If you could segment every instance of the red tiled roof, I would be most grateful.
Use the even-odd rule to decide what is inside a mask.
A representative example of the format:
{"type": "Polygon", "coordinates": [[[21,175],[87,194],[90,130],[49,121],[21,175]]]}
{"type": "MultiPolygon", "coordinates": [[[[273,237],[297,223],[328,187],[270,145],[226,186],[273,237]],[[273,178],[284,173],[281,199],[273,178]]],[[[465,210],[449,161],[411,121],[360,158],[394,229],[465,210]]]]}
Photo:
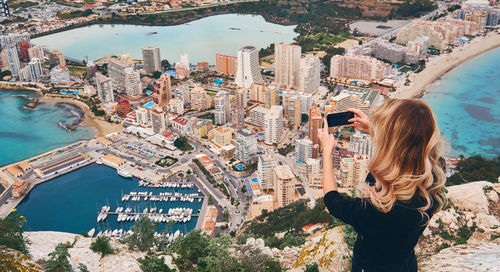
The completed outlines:
{"type": "Polygon", "coordinates": [[[187,124],[187,120],[184,118],[178,117],[174,119],[173,120],[173,121],[183,126],[187,124]]]}

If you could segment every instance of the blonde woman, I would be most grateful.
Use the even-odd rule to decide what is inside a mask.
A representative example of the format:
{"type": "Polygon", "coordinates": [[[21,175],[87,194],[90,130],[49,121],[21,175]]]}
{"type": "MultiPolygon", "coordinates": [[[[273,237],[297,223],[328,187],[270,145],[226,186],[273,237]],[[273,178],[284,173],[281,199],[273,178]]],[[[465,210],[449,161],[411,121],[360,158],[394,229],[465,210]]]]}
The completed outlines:
{"type": "Polygon", "coordinates": [[[351,121],[357,130],[371,135],[374,148],[374,154],[370,162],[366,188],[359,199],[338,194],[336,178],[333,171],[332,152],[336,145],[333,135],[329,134],[327,126],[319,130],[319,137],[321,142],[323,159],[323,176],[324,202],[330,213],[337,218],[354,227],[358,234],[353,252],[352,271],[372,272],[377,271],[418,271],[414,248],[429,220],[442,206],[444,198],[441,190],[446,182],[440,158],[440,134],[434,114],[428,105],[421,100],[407,99],[388,99],[384,104],[374,110],[371,122],[360,110],[350,109],[356,116],[351,121]]]}

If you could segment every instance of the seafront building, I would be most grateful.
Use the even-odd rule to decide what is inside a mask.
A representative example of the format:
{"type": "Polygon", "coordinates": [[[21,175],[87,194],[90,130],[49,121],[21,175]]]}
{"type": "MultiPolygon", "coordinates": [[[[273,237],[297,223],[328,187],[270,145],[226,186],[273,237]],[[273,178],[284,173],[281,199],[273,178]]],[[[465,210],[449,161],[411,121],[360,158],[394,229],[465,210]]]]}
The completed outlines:
{"type": "Polygon", "coordinates": [[[289,89],[293,89],[298,90],[300,87],[300,80],[299,76],[300,72],[301,56],[301,47],[299,46],[288,44],[275,44],[274,53],[275,60],[274,64],[275,68],[275,82],[278,87],[289,89]]]}
{"type": "Polygon", "coordinates": [[[0,36],[0,50],[2,50],[3,51],[13,47],[17,48],[19,42],[24,41],[30,42],[30,34],[26,32],[22,33],[21,33],[5,35],[0,36]]]}
{"type": "Polygon", "coordinates": [[[395,44],[390,43],[384,40],[379,39],[372,42],[371,46],[373,50],[373,56],[380,59],[387,60],[393,63],[397,63],[402,62],[409,64],[413,64],[419,62],[417,61],[424,57],[427,51],[428,43],[428,37],[420,37],[413,41],[409,41],[407,47],[395,44]]]}
{"type": "Polygon", "coordinates": [[[153,91],[153,99],[154,103],[158,105],[160,107],[165,107],[169,102],[172,97],[171,83],[170,74],[166,73],[165,73],[160,76],[160,78],[155,81],[153,85],[154,90],[153,91]]]}
{"type": "Polygon", "coordinates": [[[161,71],[161,65],[160,48],[158,47],[143,47],[142,49],[144,68],[147,73],[152,74],[152,73],[157,71],[161,71]]]}
{"type": "Polygon", "coordinates": [[[50,71],[50,73],[51,83],[56,84],[66,84],[70,82],[71,82],[69,71],[67,67],[63,65],[59,65],[55,67],[50,71]]]}
{"type": "Polygon", "coordinates": [[[40,60],[45,60],[45,55],[42,47],[40,46],[35,46],[28,49],[28,54],[31,61],[33,58],[37,58],[40,60]]]}
{"type": "Polygon", "coordinates": [[[295,201],[295,188],[296,180],[295,176],[292,171],[288,165],[279,165],[274,168],[273,173],[274,171],[273,179],[274,189],[277,200],[278,207],[282,207],[287,205],[295,201]]]}
{"type": "Polygon", "coordinates": [[[215,108],[214,112],[215,124],[218,125],[223,125],[227,123],[229,121],[231,112],[231,106],[230,102],[229,93],[226,91],[222,90],[217,93],[217,94],[214,99],[215,108]]]}
{"type": "Polygon", "coordinates": [[[260,70],[259,59],[259,50],[252,46],[245,46],[238,51],[237,72],[235,80],[235,84],[239,86],[239,87],[248,88],[255,83],[264,83],[260,70]]]}
{"type": "Polygon", "coordinates": [[[246,164],[251,164],[255,162],[257,158],[256,159],[257,150],[258,152],[257,145],[257,138],[255,133],[247,129],[241,129],[236,132],[236,145],[235,158],[240,161],[246,164]]]}
{"type": "Polygon", "coordinates": [[[63,54],[63,53],[58,50],[52,50],[50,53],[50,55],[49,60],[51,65],[62,65],[66,66],[66,60],[63,54]]]}
{"type": "Polygon", "coordinates": [[[269,110],[264,117],[264,142],[268,145],[272,145],[278,142],[282,134],[283,128],[283,107],[274,105],[269,110]]]}
{"type": "Polygon", "coordinates": [[[180,62],[176,63],[175,67],[176,71],[176,74],[179,79],[188,78],[190,77],[191,70],[190,67],[189,56],[187,53],[183,53],[180,57],[180,62]]]}
{"type": "Polygon", "coordinates": [[[127,95],[133,98],[137,98],[141,96],[142,96],[142,86],[139,72],[131,67],[127,67],[124,71],[124,84],[125,90],[127,95]]]}
{"type": "Polygon", "coordinates": [[[216,54],[215,67],[216,72],[221,74],[234,76],[235,74],[236,76],[237,64],[237,57],[224,55],[220,54],[216,54]]]}
{"type": "Polygon", "coordinates": [[[8,64],[8,69],[10,69],[13,78],[19,78],[19,72],[21,68],[21,64],[18,53],[17,48],[13,47],[12,48],[8,48],[6,51],[8,64]]]}
{"type": "Polygon", "coordinates": [[[36,58],[32,58],[30,62],[28,64],[29,72],[31,81],[34,82],[38,82],[43,74],[43,72],[41,64],[40,59],[36,58]]]}
{"type": "Polygon", "coordinates": [[[108,75],[111,79],[114,85],[120,89],[124,89],[125,87],[125,69],[131,67],[131,65],[125,61],[124,61],[120,59],[113,59],[109,61],[108,66],[108,75]]]}
{"type": "Polygon", "coordinates": [[[299,90],[305,93],[311,94],[316,92],[320,86],[320,80],[321,82],[320,73],[320,61],[318,57],[310,54],[302,58],[300,62],[300,67],[299,90]]]}
{"type": "Polygon", "coordinates": [[[391,70],[390,65],[382,62],[373,57],[354,55],[346,54],[348,55],[336,55],[332,57],[330,67],[330,77],[334,79],[345,78],[373,81],[379,81],[390,74],[391,70]]]}
{"type": "Polygon", "coordinates": [[[102,103],[107,103],[114,102],[114,98],[113,85],[111,79],[105,76],[100,73],[96,73],[95,77],[95,81],[97,90],[97,93],[99,98],[102,103]]]}

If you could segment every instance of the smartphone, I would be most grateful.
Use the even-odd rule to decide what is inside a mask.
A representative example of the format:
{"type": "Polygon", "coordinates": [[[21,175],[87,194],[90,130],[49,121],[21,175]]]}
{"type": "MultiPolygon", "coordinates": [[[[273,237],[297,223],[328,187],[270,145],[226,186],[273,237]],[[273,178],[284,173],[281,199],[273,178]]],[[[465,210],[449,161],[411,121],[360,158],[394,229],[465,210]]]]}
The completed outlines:
{"type": "Polygon", "coordinates": [[[326,118],[327,118],[328,127],[332,127],[337,126],[352,124],[354,122],[349,122],[348,120],[352,118],[354,118],[354,114],[355,113],[347,111],[349,112],[343,112],[331,114],[328,114],[326,118]]]}

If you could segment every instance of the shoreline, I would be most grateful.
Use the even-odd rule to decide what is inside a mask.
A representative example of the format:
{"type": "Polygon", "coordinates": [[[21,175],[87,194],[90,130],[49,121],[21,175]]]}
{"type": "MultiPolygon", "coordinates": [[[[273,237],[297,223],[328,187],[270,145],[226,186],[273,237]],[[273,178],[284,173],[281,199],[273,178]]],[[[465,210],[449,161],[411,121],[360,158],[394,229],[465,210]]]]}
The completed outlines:
{"type": "Polygon", "coordinates": [[[413,74],[409,76],[411,84],[395,92],[391,96],[401,99],[416,98],[421,98],[428,90],[430,86],[452,70],[472,59],[490,51],[500,47],[500,34],[495,32],[487,34],[489,35],[475,38],[467,44],[462,47],[455,48],[451,53],[445,54],[431,58],[423,71],[417,74],[413,74]]]}

